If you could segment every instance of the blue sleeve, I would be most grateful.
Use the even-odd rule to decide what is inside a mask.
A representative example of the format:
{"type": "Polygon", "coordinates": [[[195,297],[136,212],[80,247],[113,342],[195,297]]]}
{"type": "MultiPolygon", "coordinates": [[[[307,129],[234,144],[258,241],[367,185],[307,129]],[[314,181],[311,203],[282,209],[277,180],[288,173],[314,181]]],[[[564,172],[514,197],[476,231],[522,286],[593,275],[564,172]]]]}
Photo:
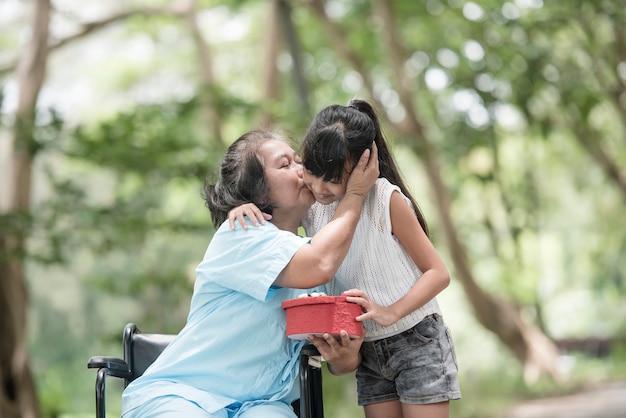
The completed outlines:
{"type": "Polygon", "coordinates": [[[302,238],[290,232],[280,230],[269,222],[258,227],[251,227],[246,230],[238,226],[234,231],[230,229],[226,221],[215,234],[206,252],[203,260],[196,270],[196,287],[195,292],[209,292],[232,291],[243,293],[262,301],[268,300],[273,294],[272,284],[301,246],[309,242],[309,238],[302,238]]]}

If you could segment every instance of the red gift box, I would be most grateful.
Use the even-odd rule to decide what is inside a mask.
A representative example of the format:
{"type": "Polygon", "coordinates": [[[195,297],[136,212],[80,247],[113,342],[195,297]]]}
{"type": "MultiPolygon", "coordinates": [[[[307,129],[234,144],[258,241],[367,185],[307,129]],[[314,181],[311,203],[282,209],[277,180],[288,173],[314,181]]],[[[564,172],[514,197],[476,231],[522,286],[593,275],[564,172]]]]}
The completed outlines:
{"type": "Polygon", "coordinates": [[[345,296],[307,296],[283,301],[282,306],[286,313],[286,335],[290,338],[304,340],[310,334],[321,336],[325,333],[337,335],[344,329],[351,337],[360,337],[362,332],[361,325],[355,318],[362,313],[361,306],[354,303],[347,302],[345,296]]]}

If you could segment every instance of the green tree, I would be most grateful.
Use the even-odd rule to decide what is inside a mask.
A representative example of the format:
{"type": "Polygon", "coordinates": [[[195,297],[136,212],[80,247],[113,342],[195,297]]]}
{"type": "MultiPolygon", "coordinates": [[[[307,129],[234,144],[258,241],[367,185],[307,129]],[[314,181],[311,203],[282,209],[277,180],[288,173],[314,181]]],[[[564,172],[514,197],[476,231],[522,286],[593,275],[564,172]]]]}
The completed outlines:
{"type": "MultiPolygon", "coordinates": [[[[166,229],[170,231],[198,230],[198,224],[192,219],[176,220],[145,216],[151,204],[159,203],[162,194],[155,192],[166,183],[176,190],[185,189],[176,180],[192,178],[195,184],[202,177],[213,159],[199,160],[209,152],[189,135],[194,129],[184,122],[191,112],[198,121],[202,121],[196,109],[202,107],[213,131],[209,143],[221,142],[220,124],[217,118],[217,89],[211,84],[210,63],[206,46],[198,37],[194,23],[195,3],[189,2],[186,8],[135,9],[84,24],[76,34],[49,43],[49,26],[51,7],[49,1],[37,1],[32,10],[31,41],[20,54],[19,66],[6,66],[3,73],[15,69],[19,96],[13,129],[11,175],[5,179],[8,205],[3,209],[0,239],[0,259],[2,310],[1,326],[4,343],[0,352],[0,372],[3,376],[0,397],[1,416],[39,416],[34,383],[30,371],[26,346],[26,316],[28,304],[26,292],[25,259],[67,264],[65,256],[70,250],[91,241],[93,248],[111,252],[140,246],[148,232],[166,229]],[[57,150],[62,149],[61,129],[55,129],[51,138],[45,134],[50,131],[41,121],[43,112],[37,109],[37,100],[45,78],[49,53],[111,24],[138,16],[182,16],[194,34],[201,61],[202,82],[199,91],[209,93],[185,103],[139,108],[131,115],[121,115],[111,123],[103,122],[99,129],[86,135],[85,129],[78,129],[66,152],[68,157],[97,164],[101,170],[112,169],[119,174],[116,198],[112,204],[89,205],[88,186],[72,179],[51,178],[56,196],[50,203],[34,210],[31,200],[34,162],[46,145],[52,143],[57,150]],[[37,232],[45,231],[44,238],[47,254],[42,258],[37,256],[37,232]],[[96,226],[100,228],[97,236],[87,234],[79,236],[87,231],[93,232],[96,226]]],[[[168,292],[172,287],[172,276],[181,277],[179,269],[175,273],[161,269],[136,273],[144,282],[143,288],[162,284],[158,295],[178,296],[173,304],[181,298],[181,292],[168,292]]],[[[138,292],[142,286],[127,284],[122,290],[127,293],[138,292]]],[[[53,113],[49,126],[58,128],[60,121],[53,113]]],[[[188,283],[183,289],[189,291],[188,283]]]]}
{"type": "MultiPolygon", "coordinates": [[[[346,103],[354,96],[373,99],[387,123],[397,153],[408,161],[418,161],[422,172],[406,165],[423,203],[434,211],[433,238],[452,266],[479,323],[494,333],[524,366],[528,383],[543,373],[554,376],[558,315],[553,312],[554,300],[569,297],[571,288],[591,289],[593,298],[584,303],[607,335],[624,332],[617,308],[623,304],[625,266],[619,260],[626,246],[624,206],[624,152],[625,14],[622,2],[581,0],[544,2],[378,1],[265,1],[226,1],[158,2],[149,7],[126,3],[117,11],[87,20],[67,11],[59,1],[51,11],[43,0],[22,5],[37,17],[30,44],[17,49],[17,30],[2,32],[0,42],[21,59],[1,64],[0,75],[7,86],[12,77],[21,94],[17,113],[3,118],[13,137],[10,162],[16,174],[4,177],[0,237],[2,278],[2,308],[14,313],[0,316],[3,335],[15,336],[2,345],[0,372],[11,377],[11,350],[18,347],[18,381],[29,383],[26,349],[26,287],[34,291],[34,325],[40,335],[65,334],[64,341],[79,341],[86,336],[104,335],[73,354],[78,371],[86,356],[119,348],[120,322],[129,319],[160,332],[176,332],[184,322],[192,277],[188,270],[199,259],[212,231],[199,199],[202,179],[215,165],[226,144],[253,125],[278,126],[298,135],[304,131],[314,111],[330,103],[346,103]],[[108,75],[110,94],[125,98],[127,105],[80,120],[36,103],[45,82],[79,62],[49,67],[50,60],[102,36],[112,43],[138,42],[155,55],[141,67],[116,56],[93,72],[108,75]],[[41,291],[55,270],[83,292],[74,311],[64,311],[41,291]],[[48,322],[53,314],[85,318],[73,329],[57,329],[48,322]],[[71,22],[72,34],[54,32],[43,23],[47,15],[71,22]],[[32,179],[44,177],[50,192],[43,198],[32,190],[32,179]],[[240,26],[216,27],[211,15],[240,26]]],[[[50,390],[66,371],[48,364],[70,360],[59,350],[34,350],[46,411],[72,409],[72,396],[51,406],[61,395],[50,390]]],[[[13,383],[4,389],[3,406],[16,402],[13,383]]],[[[581,336],[598,331],[591,319],[577,327],[581,336]]]]}
{"type": "Polygon", "coordinates": [[[2,378],[0,389],[0,415],[8,417],[39,417],[39,411],[34,381],[30,369],[26,344],[26,326],[27,296],[24,269],[24,256],[30,221],[30,196],[32,188],[32,165],[39,146],[34,135],[37,96],[44,80],[48,55],[47,49],[50,2],[46,0],[37,1],[33,15],[31,41],[23,52],[17,71],[17,77],[20,89],[13,132],[12,180],[7,211],[1,214],[3,227],[0,236],[0,290],[0,328],[3,342],[0,346],[0,374],[2,378]]]}

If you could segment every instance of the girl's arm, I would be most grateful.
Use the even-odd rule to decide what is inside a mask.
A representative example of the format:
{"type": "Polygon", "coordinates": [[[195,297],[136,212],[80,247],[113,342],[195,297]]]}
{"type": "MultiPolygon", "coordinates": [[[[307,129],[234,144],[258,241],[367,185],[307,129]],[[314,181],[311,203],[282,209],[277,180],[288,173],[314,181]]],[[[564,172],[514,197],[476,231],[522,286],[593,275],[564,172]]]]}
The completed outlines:
{"type": "Polygon", "coordinates": [[[409,254],[414,262],[423,273],[406,295],[388,307],[383,307],[370,300],[362,291],[354,289],[344,292],[349,296],[348,301],[358,303],[363,307],[366,313],[358,317],[357,320],[371,319],[383,326],[389,326],[410,313],[418,309],[435,297],[449,285],[450,277],[447,269],[443,261],[419,224],[414,212],[399,193],[395,191],[391,194],[390,207],[390,214],[393,233],[409,254]]]}

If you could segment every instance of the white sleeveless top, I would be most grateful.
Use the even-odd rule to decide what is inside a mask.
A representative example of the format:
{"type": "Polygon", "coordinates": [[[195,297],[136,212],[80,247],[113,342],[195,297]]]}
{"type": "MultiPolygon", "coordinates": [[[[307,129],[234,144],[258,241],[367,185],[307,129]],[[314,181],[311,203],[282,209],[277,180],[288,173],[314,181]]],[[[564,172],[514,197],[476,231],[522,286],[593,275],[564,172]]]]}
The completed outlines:
{"type": "MultiPolygon", "coordinates": [[[[357,288],[365,292],[373,301],[382,306],[389,306],[405,295],[420,277],[422,273],[397,238],[393,236],[389,210],[391,194],[397,190],[411,207],[410,200],[403,195],[398,187],[383,178],[379,178],[366,198],[350,249],[335,277],[326,287],[330,295],[339,295],[346,289],[357,288]]],[[[364,321],[366,332],[365,341],[382,339],[402,332],[411,328],[427,316],[435,313],[442,315],[435,297],[420,308],[390,326],[383,327],[370,320],[364,321]]],[[[314,204],[309,211],[303,225],[308,235],[312,236],[331,220],[339,201],[328,205],[314,204]]]]}

